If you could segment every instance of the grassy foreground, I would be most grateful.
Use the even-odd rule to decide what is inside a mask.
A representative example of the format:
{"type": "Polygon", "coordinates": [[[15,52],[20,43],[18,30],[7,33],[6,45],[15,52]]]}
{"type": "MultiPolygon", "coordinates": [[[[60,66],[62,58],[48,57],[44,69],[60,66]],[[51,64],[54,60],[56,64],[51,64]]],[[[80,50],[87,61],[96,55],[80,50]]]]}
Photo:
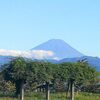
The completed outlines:
{"type": "MultiPolygon", "coordinates": [[[[99,94],[85,93],[81,93],[76,95],[75,96],[75,100],[100,100],[100,95],[99,94]]],[[[55,93],[50,95],[50,100],[66,100],[66,96],[65,93],[55,93]]],[[[41,93],[38,94],[34,93],[31,97],[25,97],[25,100],[45,100],[45,95],[41,93]]],[[[0,97],[0,100],[17,100],[17,98],[4,97],[0,97]]]]}

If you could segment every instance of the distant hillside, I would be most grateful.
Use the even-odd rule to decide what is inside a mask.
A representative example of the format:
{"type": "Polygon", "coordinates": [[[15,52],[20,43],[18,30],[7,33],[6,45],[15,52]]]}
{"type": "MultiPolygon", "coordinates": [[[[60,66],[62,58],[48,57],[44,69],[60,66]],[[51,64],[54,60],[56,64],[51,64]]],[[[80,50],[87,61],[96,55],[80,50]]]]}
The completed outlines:
{"type": "Polygon", "coordinates": [[[9,62],[13,57],[11,56],[0,56],[0,65],[2,65],[9,62]]]}
{"type": "Polygon", "coordinates": [[[66,62],[76,62],[80,60],[86,59],[87,62],[92,66],[96,68],[96,70],[99,70],[100,72],[100,58],[96,57],[86,56],[82,57],[72,58],[66,58],[59,61],[59,63],[66,62]]]}

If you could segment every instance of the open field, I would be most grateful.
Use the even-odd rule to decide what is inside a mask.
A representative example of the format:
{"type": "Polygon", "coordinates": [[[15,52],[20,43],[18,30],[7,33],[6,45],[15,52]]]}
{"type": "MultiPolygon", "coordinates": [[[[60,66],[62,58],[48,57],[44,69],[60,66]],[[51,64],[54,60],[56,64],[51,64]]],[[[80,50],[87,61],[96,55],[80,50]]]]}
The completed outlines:
{"type": "MultiPolygon", "coordinates": [[[[75,95],[75,100],[100,100],[100,95],[99,94],[85,93],[81,93],[77,95],[75,95]]],[[[55,93],[50,95],[50,100],[66,100],[66,94],[64,93],[55,93]]],[[[25,100],[45,100],[45,95],[41,93],[38,94],[34,93],[31,97],[25,97],[25,100]]],[[[4,97],[0,97],[0,100],[17,100],[17,98],[4,97]]]]}

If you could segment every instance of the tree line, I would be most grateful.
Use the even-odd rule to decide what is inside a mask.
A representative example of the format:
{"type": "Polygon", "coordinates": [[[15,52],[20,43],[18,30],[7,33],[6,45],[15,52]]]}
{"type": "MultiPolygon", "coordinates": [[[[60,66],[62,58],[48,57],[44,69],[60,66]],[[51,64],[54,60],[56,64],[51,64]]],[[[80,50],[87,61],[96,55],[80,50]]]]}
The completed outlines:
{"type": "MultiPolygon", "coordinates": [[[[43,61],[34,61],[20,57],[19,57],[12,59],[9,63],[5,64],[1,67],[0,76],[0,84],[2,88],[1,82],[2,83],[3,81],[7,85],[6,83],[9,83],[15,91],[16,96],[18,96],[18,100],[24,100],[25,85],[26,87],[26,84],[28,89],[29,87],[34,90],[35,90],[40,87],[42,87],[44,90],[46,94],[46,100],[50,100],[50,93],[51,87],[57,86],[58,85],[62,83],[65,87],[66,95],[66,100],[74,100],[74,93],[79,90],[81,90],[88,85],[94,82],[96,78],[96,70],[92,67],[86,62],[82,61],[79,61],[75,63],[68,63],[54,64],[49,62],[43,61]],[[13,83],[14,85],[14,86],[12,85],[13,83]]],[[[55,88],[54,88],[55,90],[57,89],[55,88]]],[[[4,83],[3,84],[4,86],[4,83]]],[[[9,88],[9,85],[8,86],[9,88]]]]}

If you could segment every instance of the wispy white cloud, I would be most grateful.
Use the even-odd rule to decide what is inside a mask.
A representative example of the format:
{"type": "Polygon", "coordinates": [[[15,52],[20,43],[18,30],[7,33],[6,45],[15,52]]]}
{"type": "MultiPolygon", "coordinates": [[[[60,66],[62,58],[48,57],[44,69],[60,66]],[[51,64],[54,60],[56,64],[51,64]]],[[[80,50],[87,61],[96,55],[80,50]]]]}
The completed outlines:
{"type": "Polygon", "coordinates": [[[56,57],[51,58],[54,60],[60,60],[60,58],[56,57]]]}
{"type": "Polygon", "coordinates": [[[10,50],[0,49],[0,55],[5,56],[20,56],[29,58],[40,59],[53,58],[54,54],[52,51],[39,50],[25,51],[14,50],[10,50]]]}

